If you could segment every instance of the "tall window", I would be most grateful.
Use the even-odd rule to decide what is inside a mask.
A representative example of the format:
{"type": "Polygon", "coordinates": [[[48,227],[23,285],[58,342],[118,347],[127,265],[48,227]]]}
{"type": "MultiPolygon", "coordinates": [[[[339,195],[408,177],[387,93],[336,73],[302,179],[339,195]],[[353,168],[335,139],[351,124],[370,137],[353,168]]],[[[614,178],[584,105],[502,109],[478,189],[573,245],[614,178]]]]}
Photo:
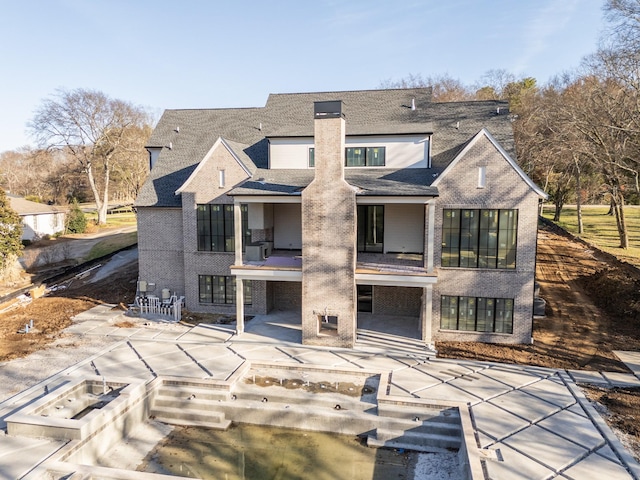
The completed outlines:
{"type": "MultiPolygon", "coordinates": [[[[236,278],[232,276],[199,275],[199,303],[227,304],[236,304],[236,278]]],[[[243,281],[244,300],[244,304],[252,304],[251,281],[243,281]]]]}
{"type": "MultiPolygon", "coordinates": [[[[197,204],[197,233],[198,251],[229,252],[235,252],[234,211],[234,204],[197,204]]],[[[251,241],[251,232],[248,226],[248,210],[247,205],[241,205],[243,241],[243,251],[245,245],[251,241]]]]}
{"type": "Polygon", "coordinates": [[[379,253],[383,252],[384,222],[384,205],[359,205],[357,208],[357,222],[358,220],[357,235],[358,251],[363,252],[375,252],[379,253]]]}
{"type": "Polygon", "coordinates": [[[349,167],[376,166],[385,166],[385,147],[347,147],[345,154],[345,165],[349,167]]]}
{"type": "Polygon", "coordinates": [[[516,265],[517,227],[518,211],[511,209],[507,210],[491,209],[444,209],[443,214],[442,249],[442,267],[459,267],[505,269],[514,269],[516,265]]]}
{"type": "Polygon", "coordinates": [[[513,299],[457,296],[441,296],[441,329],[483,332],[504,333],[513,334],[513,313],[514,303],[513,299]]]}

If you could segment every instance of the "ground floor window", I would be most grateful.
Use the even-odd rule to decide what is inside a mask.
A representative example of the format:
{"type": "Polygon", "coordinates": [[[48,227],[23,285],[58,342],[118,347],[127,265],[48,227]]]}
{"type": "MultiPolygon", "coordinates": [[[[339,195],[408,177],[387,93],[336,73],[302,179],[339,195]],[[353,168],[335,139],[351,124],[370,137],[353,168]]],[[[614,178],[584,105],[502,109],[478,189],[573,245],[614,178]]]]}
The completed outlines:
{"type": "Polygon", "coordinates": [[[506,333],[513,334],[513,317],[514,303],[513,299],[458,296],[441,296],[441,329],[483,332],[506,333]]]}
{"type": "MultiPolygon", "coordinates": [[[[227,304],[236,304],[236,278],[232,276],[199,275],[199,303],[227,304]]],[[[252,304],[251,290],[251,281],[243,281],[244,299],[244,304],[252,304]]]]}

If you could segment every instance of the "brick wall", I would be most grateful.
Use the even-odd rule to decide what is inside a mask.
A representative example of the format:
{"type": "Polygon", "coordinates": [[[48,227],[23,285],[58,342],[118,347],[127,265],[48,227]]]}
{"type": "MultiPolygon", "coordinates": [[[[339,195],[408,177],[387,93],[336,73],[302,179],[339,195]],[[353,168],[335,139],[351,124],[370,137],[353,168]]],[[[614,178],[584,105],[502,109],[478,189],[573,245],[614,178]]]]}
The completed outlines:
{"type": "Polygon", "coordinates": [[[433,313],[432,324],[435,340],[479,341],[501,343],[529,343],[531,336],[537,226],[537,207],[539,198],[501,155],[489,140],[483,137],[438,184],[440,196],[437,200],[435,216],[434,265],[438,270],[438,281],[433,290],[433,313]],[[442,221],[444,208],[497,208],[518,210],[517,252],[516,270],[477,269],[473,268],[441,268],[442,221]],[[514,298],[514,334],[503,334],[450,331],[440,331],[440,304],[442,295],[470,296],[493,298],[514,298]],[[478,188],[478,166],[486,166],[486,188],[478,188]]]}
{"type": "Polygon", "coordinates": [[[302,275],[302,339],[305,344],[351,347],[355,341],[356,315],[355,265],[356,261],[356,205],[355,192],[344,180],[345,121],[341,118],[315,119],[315,178],[302,193],[302,254],[303,258],[302,275]],[[318,317],[323,311],[338,318],[336,335],[319,334],[318,317]]]}
{"type": "Polygon", "coordinates": [[[163,208],[141,207],[137,209],[139,270],[139,279],[157,284],[155,292],[159,293],[164,288],[168,288],[179,296],[184,295],[185,288],[184,283],[184,261],[182,251],[182,211],[177,208],[163,208]]]}
{"type": "Polygon", "coordinates": [[[379,315],[420,316],[423,288],[400,287],[379,286],[373,286],[373,313],[379,315]]]}

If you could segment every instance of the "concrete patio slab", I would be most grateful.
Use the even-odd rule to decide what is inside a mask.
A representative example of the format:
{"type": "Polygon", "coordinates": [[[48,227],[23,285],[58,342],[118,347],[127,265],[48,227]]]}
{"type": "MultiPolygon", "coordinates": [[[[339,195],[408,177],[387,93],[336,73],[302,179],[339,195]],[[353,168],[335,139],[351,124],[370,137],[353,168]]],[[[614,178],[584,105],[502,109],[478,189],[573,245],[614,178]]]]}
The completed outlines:
{"type": "Polygon", "coordinates": [[[608,386],[609,384],[608,380],[599,372],[587,371],[569,370],[568,373],[575,383],[582,384],[601,386],[608,386]]]}
{"type": "Polygon", "coordinates": [[[415,368],[406,368],[402,369],[394,370],[391,377],[391,384],[400,388],[408,393],[411,393],[443,383],[440,380],[415,368]]]}
{"type": "Polygon", "coordinates": [[[619,480],[628,480],[630,477],[628,471],[620,465],[596,454],[592,454],[587,457],[577,464],[567,469],[563,474],[573,480],[596,479],[619,480]]]}
{"type": "Polygon", "coordinates": [[[194,327],[179,338],[181,342],[208,343],[212,343],[217,342],[222,343],[228,341],[233,335],[233,331],[213,325],[200,324],[200,325],[194,327]]]}
{"type": "Polygon", "coordinates": [[[65,332],[75,334],[86,334],[97,328],[102,328],[105,322],[100,320],[93,320],[89,321],[84,321],[80,323],[76,323],[65,329],[65,332]]]}
{"type": "Polygon", "coordinates": [[[636,376],[631,374],[627,374],[616,372],[606,372],[606,371],[601,374],[614,386],[635,388],[640,387],[640,379],[636,376]]]}
{"type": "Polygon", "coordinates": [[[490,448],[494,449],[498,449],[503,461],[487,461],[486,466],[489,476],[492,480],[545,480],[553,477],[554,472],[540,463],[502,443],[497,443],[490,448]]]}
{"type": "Polygon", "coordinates": [[[593,424],[589,422],[585,422],[583,417],[577,415],[567,410],[563,410],[539,422],[537,425],[564,438],[580,445],[589,450],[593,450],[605,444],[605,442],[600,433],[593,424]]]}
{"type": "Polygon", "coordinates": [[[520,366],[498,365],[493,365],[488,368],[480,371],[480,373],[501,382],[514,388],[521,388],[525,386],[536,382],[545,376],[538,373],[524,370],[520,366]]]}
{"type": "Polygon", "coordinates": [[[320,365],[325,365],[335,367],[348,365],[348,362],[343,358],[328,350],[315,350],[307,348],[284,346],[277,349],[290,356],[293,361],[297,361],[301,363],[312,363],[320,365]]]}
{"type": "Polygon", "coordinates": [[[251,343],[233,343],[230,349],[239,355],[242,359],[251,360],[267,360],[277,362],[288,362],[293,361],[291,357],[285,353],[279,350],[267,345],[251,343]]]}
{"type": "Polygon", "coordinates": [[[507,438],[502,442],[522,453],[527,453],[530,455],[535,455],[536,460],[554,470],[560,470],[571,465],[588,453],[588,449],[540,427],[533,425],[507,438]],[[535,452],[531,452],[531,445],[536,444],[535,452]]]}
{"type": "Polygon", "coordinates": [[[480,402],[480,398],[470,394],[453,386],[446,383],[443,383],[438,385],[413,392],[412,394],[420,398],[439,400],[466,402],[473,404],[480,402]]]}
{"type": "Polygon", "coordinates": [[[503,409],[532,423],[539,421],[559,411],[560,407],[557,406],[519,390],[515,390],[489,400],[490,403],[503,409]]]}
{"type": "Polygon", "coordinates": [[[621,465],[620,459],[618,457],[608,444],[600,448],[598,449],[597,449],[595,453],[611,461],[620,465],[621,465]]]}
{"type": "Polygon", "coordinates": [[[477,429],[491,438],[493,442],[500,441],[516,432],[529,426],[530,424],[527,420],[511,414],[500,408],[487,402],[483,402],[473,406],[471,409],[475,425],[477,429]]]}
{"type": "Polygon", "coordinates": [[[483,400],[487,400],[512,390],[513,388],[480,373],[476,373],[471,375],[467,375],[447,382],[449,384],[455,386],[464,391],[480,398],[483,400]]]}
{"type": "Polygon", "coordinates": [[[562,408],[566,408],[576,403],[576,399],[574,397],[561,380],[557,377],[550,377],[548,378],[527,386],[519,390],[535,396],[555,405],[562,408]]]}
{"type": "Polygon", "coordinates": [[[640,377],[640,352],[636,351],[613,351],[616,355],[635,375],[640,377]]]}
{"type": "Polygon", "coordinates": [[[2,436],[0,439],[2,442],[2,447],[0,450],[0,478],[7,479],[17,479],[21,478],[31,470],[35,464],[37,464],[44,460],[64,445],[67,442],[50,440],[19,437],[2,436]]]}

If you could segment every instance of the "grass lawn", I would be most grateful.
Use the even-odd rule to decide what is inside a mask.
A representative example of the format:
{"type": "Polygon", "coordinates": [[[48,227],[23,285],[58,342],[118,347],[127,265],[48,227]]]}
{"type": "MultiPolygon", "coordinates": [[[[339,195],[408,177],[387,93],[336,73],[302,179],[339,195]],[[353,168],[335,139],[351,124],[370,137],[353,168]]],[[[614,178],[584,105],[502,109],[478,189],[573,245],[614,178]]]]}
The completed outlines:
{"type": "Polygon", "coordinates": [[[88,255],[82,260],[89,261],[98,258],[116,251],[133,245],[137,243],[137,231],[132,232],[122,233],[112,235],[100,241],[92,247],[88,255]]]}
{"type": "MultiPolygon", "coordinates": [[[[605,251],[614,255],[620,259],[640,267],[640,206],[625,206],[625,217],[629,239],[629,248],[625,250],[619,248],[620,242],[615,217],[607,215],[610,206],[582,206],[584,233],[579,237],[605,251]]],[[[578,237],[577,210],[574,205],[563,208],[560,220],[557,224],[578,237]]],[[[544,205],[543,217],[549,220],[553,220],[554,205],[544,205]]]]}

